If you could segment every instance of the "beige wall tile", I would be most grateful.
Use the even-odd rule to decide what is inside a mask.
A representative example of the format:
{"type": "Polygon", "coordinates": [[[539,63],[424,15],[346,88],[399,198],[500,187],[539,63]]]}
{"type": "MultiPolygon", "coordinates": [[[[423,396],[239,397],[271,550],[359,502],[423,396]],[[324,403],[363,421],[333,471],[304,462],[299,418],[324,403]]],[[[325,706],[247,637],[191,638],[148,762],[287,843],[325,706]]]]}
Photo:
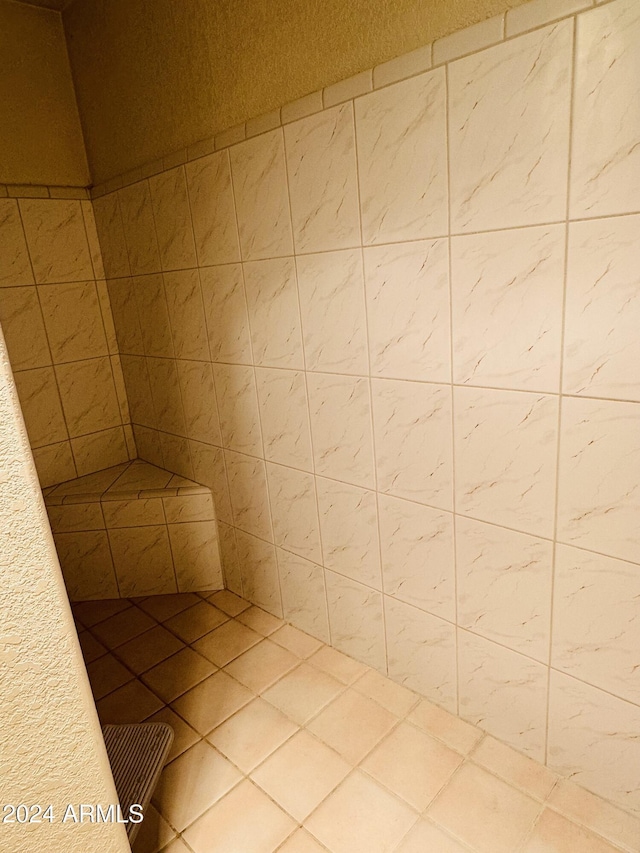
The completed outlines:
{"type": "Polygon", "coordinates": [[[242,268],[240,264],[231,264],[222,266],[202,268],[200,274],[206,320],[207,324],[211,357],[212,361],[242,364],[252,363],[251,342],[242,268]]]}
{"type": "Polygon", "coordinates": [[[150,193],[148,181],[142,181],[131,185],[119,191],[119,197],[123,228],[131,274],[136,275],[157,272],[160,268],[160,260],[150,193]]]}
{"type": "Polygon", "coordinates": [[[110,500],[102,502],[102,508],[107,528],[130,527],[135,527],[147,525],[160,525],[166,523],[160,498],[141,498],[137,499],[120,501],[116,500],[110,500]]]}
{"type": "Polygon", "coordinates": [[[181,166],[150,178],[149,183],[162,269],[166,270],[190,268],[196,266],[196,256],[184,167],[181,166]]]}
{"type": "Polygon", "coordinates": [[[270,613],[279,617],[282,615],[282,608],[275,551],[274,545],[238,530],[236,534],[238,557],[242,579],[243,594],[247,599],[270,613]]]}
{"type": "Polygon", "coordinates": [[[0,207],[0,287],[34,284],[34,279],[17,201],[1,199],[0,207]]]}
{"type": "Polygon", "coordinates": [[[117,279],[112,279],[107,282],[109,301],[112,313],[118,347],[120,354],[143,355],[144,351],[143,339],[137,304],[134,280],[129,277],[117,279]]]}
{"type": "Polygon", "coordinates": [[[163,278],[162,275],[156,274],[138,277],[132,280],[137,305],[144,348],[144,352],[146,356],[173,358],[175,354],[173,344],[163,278]]]}
{"type": "Polygon", "coordinates": [[[118,193],[115,192],[97,199],[92,202],[106,278],[113,278],[130,274],[130,269],[119,203],[118,193]]]}
{"type": "Polygon", "coordinates": [[[77,436],[121,425],[120,412],[109,357],[103,357],[56,365],[56,376],[70,436],[77,436]]]}
{"type": "Polygon", "coordinates": [[[217,525],[215,521],[193,521],[177,524],[169,524],[169,533],[178,588],[179,592],[222,589],[223,583],[217,525]]]}
{"type": "Polygon", "coordinates": [[[176,358],[208,361],[210,357],[204,311],[198,269],[164,273],[165,292],[176,358]]]}
{"type": "Polygon", "coordinates": [[[36,468],[41,487],[44,487],[72,479],[77,476],[75,464],[69,441],[64,441],[37,448],[32,448],[36,468]]]}
{"type": "Polygon", "coordinates": [[[177,592],[176,581],[166,525],[113,529],[109,530],[109,538],[121,595],[127,597],[157,594],[165,594],[177,592]]]}
{"type": "Polygon", "coordinates": [[[52,531],[56,533],[85,531],[105,529],[105,522],[99,502],[87,503],[46,507],[52,531]]]}
{"type": "Polygon", "coordinates": [[[107,341],[95,281],[39,286],[38,293],[53,359],[55,364],[102,356],[108,353],[107,341]]]}
{"type": "Polygon", "coordinates": [[[100,431],[87,435],[70,439],[78,473],[81,476],[127,461],[129,457],[126,444],[123,427],[118,427],[100,431]]]}
{"type": "Polygon", "coordinates": [[[288,125],[284,129],[294,241],[297,252],[306,252],[339,249],[357,245],[360,240],[360,226],[355,151],[355,132],[352,104],[343,104],[288,125]]]}
{"type": "Polygon", "coordinates": [[[57,533],[54,538],[68,593],[71,600],[99,599],[104,598],[111,599],[120,596],[106,532],[99,530],[84,532],[57,533]]]}
{"type": "Polygon", "coordinates": [[[241,249],[243,260],[290,255],[293,247],[286,179],[283,136],[281,130],[275,130],[249,140],[233,147],[230,153],[241,249]]]}
{"type": "Polygon", "coordinates": [[[3,289],[0,301],[0,321],[13,371],[47,366],[51,364],[51,357],[36,287],[14,287],[3,289]]]}
{"type": "Polygon", "coordinates": [[[186,169],[186,177],[194,229],[196,250],[199,264],[205,266],[215,264],[232,263],[240,260],[240,253],[228,151],[220,151],[187,164],[186,169]]]}
{"type": "Polygon", "coordinates": [[[19,204],[37,284],[88,280],[94,276],[85,229],[80,201],[66,200],[22,199],[19,204]]]}
{"type": "Polygon", "coordinates": [[[332,644],[341,651],[380,670],[386,670],[386,655],[383,626],[382,597],[380,593],[368,587],[330,571],[325,570],[329,622],[332,644]]]}
{"type": "Polygon", "coordinates": [[[55,374],[52,367],[16,372],[14,375],[17,391],[31,446],[36,448],[68,439],[67,427],[64,418],[55,374]]]}

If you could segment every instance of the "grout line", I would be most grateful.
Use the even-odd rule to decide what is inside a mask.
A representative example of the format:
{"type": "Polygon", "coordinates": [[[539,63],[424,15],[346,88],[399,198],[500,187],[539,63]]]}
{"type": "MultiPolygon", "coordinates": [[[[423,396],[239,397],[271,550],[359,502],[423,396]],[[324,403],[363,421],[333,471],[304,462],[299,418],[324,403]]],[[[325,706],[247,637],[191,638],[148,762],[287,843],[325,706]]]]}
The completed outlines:
{"type": "MultiPolygon", "coordinates": [[[[313,478],[313,497],[315,504],[315,513],[320,551],[321,563],[320,567],[321,571],[324,606],[324,625],[326,629],[327,643],[333,644],[325,564],[325,549],[320,512],[320,504],[317,485],[316,462],[315,446],[311,421],[311,415],[307,359],[304,329],[304,324],[301,307],[298,262],[298,255],[294,253],[294,259],[296,282],[296,290],[300,328],[302,358],[303,368],[302,373],[304,385],[305,403],[305,416],[310,452],[309,464],[311,469],[310,473],[313,478]]],[[[295,250],[295,240],[293,232],[293,216],[289,178],[289,166],[287,154],[286,134],[283,133],[283,141],[285,156],[285,172],[287,187],[287,195],[292,233],[292,242],[295,250]]],[[[289,550],[280,546],[284,550],[289,550]]]]}
{"type": "MultiPolygon", "coordinates": [[[[461,690],[460,679],[459,623],[458,602],[458,579],[456,491],[455,403],[454,384],[454,370],[455,356],[454,351],[453,292],[452,239],[449,235],[447,242],[449,303],[449,330],[450,384],[449,388],[451,412],[451,462],[452,516],[453,555],[454,615],[456,714],[460,717],[460,694],[461,690]]],[[[447,174],[447,221],[449,234],[451,234],[452,215],[451,210],[450,126],[449,91],[449,72],[448,64],[445,68],[445,150],[447,174]]]]}
{"type": "Polygon", "coordinates": [[[545,724],[545,746],[544,765],[549,763],[549,736],[551,708],[551,680],[553,653],[555,588],[558,541],[561,451],[562,443],[562,424],[564,373],[564,356],[565,352],[567,287],[569,263],[569,229],[573,127],[576,91],[577,51],[577,30],[576,21],[573,21],[572,39],[571,72],[569,103],[568,159],[565,216],[565,236],[563,278],[563,293],[559,348],[559,389],[556,448],[554,508],[553,519],[551,579],[549,621],[549,639],[546,688],[547,694],[545,724]]]}
{"type": "MultiPolygon", "coordinates": [[[[251,364],[245,367],[251,367],[258,418],[258,426],[260,433],[260,446],[262,450],[262,457],[254,457],[262,460],[266,482],[267,478],[264,457],[264,439],[260,414],[260,404],[257,386],[257,381],[251,324],[247,293],[245,271],[244,265],[245,261],[241,238],[233,166],[230,154],[227,148],[227,153],[236,235],[238,240],[239,266],[242,288],[242,294],[247,326],[249,349],[251,364]]],[[[241,597],[245,597],[245,577],[243,569],[240,563],[237,530],[237,514],[232,497],[231,482],[227,457],[227,451],[232,449],[226,447],[223,417],[220,421],[221,439],[225,446],[223,452],[223,460],[227,483],[238,569],[240,574],[241,597]]],[[[216,372],[213,368],[215,390],[217,399],[223,397],[218,392],[218,384],[216,380],[216,372]]],[[[267,497],[271,530],[273,536],[273,526],[268,491],[267,497]]],[[[276,569],[279,578],[277,559],[277,553],[274,545],[274,553],[276,557],[276,569]]]]}

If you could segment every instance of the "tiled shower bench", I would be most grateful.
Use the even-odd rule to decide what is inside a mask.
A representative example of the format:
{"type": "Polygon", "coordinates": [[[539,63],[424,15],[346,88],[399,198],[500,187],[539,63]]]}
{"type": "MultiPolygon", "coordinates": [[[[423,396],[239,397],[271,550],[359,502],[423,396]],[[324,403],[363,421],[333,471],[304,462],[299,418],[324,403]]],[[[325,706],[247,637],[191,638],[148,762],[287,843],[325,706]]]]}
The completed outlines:
{"type": "Polygon", "coordinates": [[[44,489],[44,499],[69,597],[73,601],[92,599],[142,596],[223,588],[217,524],[211,491],[206,487],[140,460],[135,460],[44,489]]]}

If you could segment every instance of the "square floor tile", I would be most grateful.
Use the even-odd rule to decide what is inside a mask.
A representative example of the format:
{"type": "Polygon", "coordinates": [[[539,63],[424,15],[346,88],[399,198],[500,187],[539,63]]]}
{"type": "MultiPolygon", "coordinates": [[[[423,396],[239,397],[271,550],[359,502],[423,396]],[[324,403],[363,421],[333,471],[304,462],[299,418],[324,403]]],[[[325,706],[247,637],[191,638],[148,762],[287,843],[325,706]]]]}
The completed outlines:
{"type": "Polygon", "coordinates": [[[164,595],[154,595],[147,598],[140,602],[139,606],[149,614],[160,622],[162,622],[185,609],[198,603],[199,597],[193,593],[166,594],[164,595]]]}
{"type": "Polygon", "coordinates": [[[375,670],[370,670],[354,683],[353,688],[364,695],[374,700],[397,716],[402,717],[408,713],[418,702],[419,696],[412,691],[398,684],[375,670]]]}
{"type": "Polygon", "coordinates": [[[499,776],[510,784],[519,788],[534,798],[545,800],[558,779],[557,775],[546,767],[488,735],[487,734],[472,753],[471,760],[499,776]]]}
{"type": "Polygon", "coordinates": [[[168,846],[163,847],[160,853],[192,853],[191,850],[181,838],[175,838],[168,846]]]}
{"type": "Polygon", "coordinates": [[[479,729],[442,709],[426,700],[421,700],[417,706],[408,714],[407,720],[413,723],[426,732],[442,741],[455,750],[463,754],[468,754],[483,736],[483,732],[479,729]]]}
{"type": "Polygon", "coordinates": [[[196,604],[163,622],[167,628],[187,643],[191,643],[228,621],[229,616],[207,602],[201,600],[196,604]]]}
{"type": "Polygon", "coordinates": [[[238,621],[246,625],[264,636],[268,636],[276,630],[284,625],[284,621],[278,618],[256,606],[252,606],[242,612],[236,617],[238,621]]]}
{"type": "Polygon", "coordinates": [[[254,698],[252,693],[224,672],[218,671],[171,704],[174,710],[196,730],[204,736],[254,698]]]}
{"type": "Polygon", "coordinates": [[[208,743],[204,741],[200,741],[164,768],[153,799],[154,805],[171,826],[180,832],[193,821],[222,797],[237,783],[243,778],[240,772],[208,743]]]}
{"type": "Polygon", "coordinates": [[[171,657],[144,673],[141,678],[156,694],[166,702],[170,702],[212,674],[215,670],[215,666],[191,649],[187,647],[171,657]]]}
{"type": "Polygon", "coordinates": [[[156,625],[156,621],[137,607],[130,607],[125,610],[119,612],[107,619],[93,626],[91,631],[103,644],[112,649],[143,633],[156,625]]]}
{"type": "Polygon", "coordinates": [[[228,590],[221,590],[210,596],[209,599],[214,605],[225,612],[232,617],[236,616],[251,606],[251,604],[228,590]]]}
{"type": "Polygon", "coordinates": [[[156,625],[154,628],[138,636],[117,648],[116,655],[121,660],[134,672],[138,674],[142,673],[184,648],[184,643],[160,625],[156,625]]]}
{"type": "Polygon", "coordinates": [[[117,724],[141,722],[149,716],[163,707],[163,702],[138,680],[133,680],[114,691],[96,703],[96,707],[101,722],[117,724]]]}
{"type": "Polygon", "coordinates": [[[281,809],[265,794],[248,780],[244,780],[216,805],[185,831],[184,836],[185,840],[196,853],[273,853],[295,828],[295,821],[281,809]]]}
{"type": "Polygon", "coordinates": [[[326,853],[326,849],[304,829],[300,828],[278,849],[277,853],[326,853]]]}
{"type": "Polygon", "coordinates": [[[111,655],[105,655],[87,666],[87,672],[94,697],[96,701],[102,698],[127,682],[133,679],[134,676],[118,661],[111,655]]]}
{"type": "Polygon", "coordinates": [[[86,630],[78,632],[78,638],[86,666],[108,652],[107,649],[86,630]]]}
{"type": "Polygon", "coordinates": [[[586,829],[575,824],[553,811],[546,809],[541,816],[532,833],[522,849],[522,853],[578,853],[619,853],[618,849],[612,846],[586,829]]]}
{"type": "Polygon", "coordinates": [[[285,624],[273,633],[269,639],[287,649],[302,659],[308,658],[323,646],[322,642],[289,624],[285,624]]]}
{"type": "Polygon", "coordinates": [[[133,847],[133,853],[158,853],[158,851],[165,848],[175,837],[176,833],[167,823],[156,810],[153,805],[149,805],[144,814],[144,819],[136,837],[133,847]]]}
{"type": "Polygon", "coordinates": [[[336,753],[305,731],[300,731],[292,737],[251,774],[251,778],[283,808],[299,821],[303,821],[350,772],[351,766],[336,753]]]}
{"type": "Polygon", "coordinates": [[[101,600],[72,603],[73,614],[85,627],[90,628],[95,625],[122,611],[131,607],[130,601],[126,599],[101,599],[101,600]]]}
{"type": "Polygon", "coordinates": [[[418,811],[423,811],[449,780],[463,760],[462,756],[413,726],[403,722],[381,742],[362,764],[362,768],[393,793],[399,796],[418,811]]]}
{"type": "Polygon", "coordinates": [[[470,848],[461,844],[432,823],[426,820],[420,820],[410,831],[394,853],[470,853],[470,848]]]}
{"type": "Polygon", "coordinates": [[[345,687],[334,678],[304,663],[286,675],[278,682],[264,692],[263,697],[300,725],[304,724],[342,691],[345,687]]]}
{"type": "Polygon", "coordinates": [[[540,804],[473,764],[465,764],[452,779],[429,808],[427,815],[457,838],[483,853],[512,853],[528,834],[541,808],[540,804]]]}
{"type": "Polygon", "coordinates": [[[292,653],[267,639],[265,639],[248,650],[225,667],[225,671],[256,693],[260,693],[289,671],[299,664],[299,659],[292,653]]]}
{"type": "Polygon", "coordinates": [[[264,760],[298,730],[298,726],[286,717],[277,708],[260,698],[256,698],[211,732],[207,737],[210,742],[244,772],[248,773],[264,760]]]}
{"type": "Polygon", "coordinates": [[[369,670],[368,666],[348,656],[329,646],[325,645],[312,655],[309,659],[309,663],[337,679],[344,684],[351,684],[361,677],[369,670]]]}
{"type": "Polygon", "coordinates": [[[164,707],[146,719],[145,722],[163,722],[167,723],[172,727],[174,734],[172,745],[166,761],[169,763],[188,749],[201,739],[201,736],[169,707],[164,707]]]}
{"type": "Polygon", "coordinates": [[[549,796],[548,804],[572,820],[585,826],[614,844],[626,850],[636,851],[640,837],[640,819],[616,807],[570,781],[561,779],[549,796]]]}
{"type": "Polygon", "coordinates": [[[357,764],[390,730],[398,721],[395,716],[372,700],[350,689],[332,701],[313,721],[308,724],[308,729],[315,734],[353,765],[357,764]]]}
{"type": "Polygon", "coordinates": [[[414,811],[359,771],[355,771],[335,790],[305,822],[305,827],[333,853],[391,853],[418,818],[414,811]]]}
{"type": "Polygon", "coordinates": [[[196,650],[220,667],[224,666],[264,638],[261,635],[234,620],[230,620],[192,644],[196,650]]]}

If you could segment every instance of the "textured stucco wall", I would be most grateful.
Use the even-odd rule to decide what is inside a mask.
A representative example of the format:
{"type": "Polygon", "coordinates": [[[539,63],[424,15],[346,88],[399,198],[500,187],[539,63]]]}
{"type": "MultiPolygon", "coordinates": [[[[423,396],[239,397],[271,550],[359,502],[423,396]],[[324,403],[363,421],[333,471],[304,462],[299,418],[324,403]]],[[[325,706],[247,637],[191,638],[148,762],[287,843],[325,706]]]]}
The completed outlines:
{"type": "Polygon", "coordinates": [[[61,824],[66,803],[117,803],[99,725],[48,524],[9,365],[5,344],[0,332],[0,804],[53,804],[54,823],[0,825],[0,849],[5,853],[88,853],[129,853],[124,826],[116,824],[61,824]]]}
{"type": "Polygon", "coordinates": [[[2,107],[2,119],[0,123],[0,183],[18,183],[54,185],[85,186],[88,182],[88,172],[81,129],[65,44],[61,15],[56,12],[4,0],[0,0],[0,103],[2,107]]]}
{"type": "Polygon", "coordinates": [[[63,16],[93,182],[97,183],[172,152],[229,127],[420,46],[449,33],[521,4],[524,0],[292,0],[158,0],[75,0],[63,16]]]}

